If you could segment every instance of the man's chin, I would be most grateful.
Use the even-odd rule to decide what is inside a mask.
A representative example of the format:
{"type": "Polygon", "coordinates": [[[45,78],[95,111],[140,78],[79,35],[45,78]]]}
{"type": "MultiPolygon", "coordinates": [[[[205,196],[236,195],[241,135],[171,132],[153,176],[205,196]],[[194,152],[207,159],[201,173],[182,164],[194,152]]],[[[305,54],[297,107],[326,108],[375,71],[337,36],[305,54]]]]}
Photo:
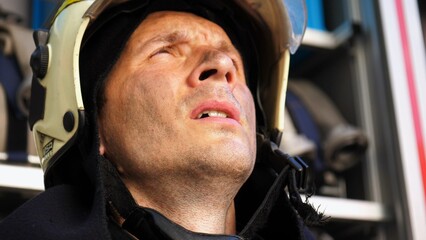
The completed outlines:
{"type": "Polygon", "coordinates": [[[210,174],[226,178],[230,178],[234,180],[240,179],[244,182],[248,177],[251,173],[254,165],[255,159],[255,154],[246,146],[242,146],[238,144],[227,144],[225,140],[222,144],[216,146],[216,148],[211,148],[204,152],[205,159],[201,159],[205,166],[204,170],[209,172],[206,174],[210,174]]]}

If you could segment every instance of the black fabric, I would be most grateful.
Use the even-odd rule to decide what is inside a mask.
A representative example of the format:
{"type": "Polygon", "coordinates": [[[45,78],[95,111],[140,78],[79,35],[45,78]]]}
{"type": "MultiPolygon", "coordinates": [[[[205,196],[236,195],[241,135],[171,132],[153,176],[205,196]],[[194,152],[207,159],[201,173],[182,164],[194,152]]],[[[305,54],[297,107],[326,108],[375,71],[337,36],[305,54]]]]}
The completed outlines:
{"type": "MultiPolygon", "coordinates": [[[[235,201],[237,230],[241,235],[247,239],[259,240],[276,239],[293,239],[295,240],[314,239],[303,223],[303,219],[298,214],[299,209],[303,209],[307,205],[302,202],[298,202],[298,209],[294,208],[287,195],[285,188],[289,183],[289,179],[293,176],[292,171],[294,171],[289,164],[285,164],[286,160],[282,158],[282,155],[274,155],[274,146],[269,140],[262,135],[258,134],[257,143],[258,147],[256,164],[252,174],[237,194],[235,201]]],[[[290,197],[294,194],[298,195],[297,189],[290,192],[290,197]]],[[[308,212],[316,216],[316,211],[308,212]]]]}
{"type": "Polygon", "coordinates": [[[61,185],[50,188],[22,206],[0,223],[0,237],[2,240],[27,239],[35,240],[39,239],[50,240],[100,239],[111,239],[106,224],[107,219],[100,214],[96,205],[98,204],[92,193],[85,192],[78,188],[68,185],[61,185]]]}
{"type": "Polygon", "coordinates": [[[102,156],[98,156],[98,160],[100,164],[103,185],[106,190],[105,194],[105,198],[109,204],[109,207],[112,208],[119,213],[119,215],[125,219],[127,219],[138,207],[131,194],[124,184],[119,175],[116,169],[110,161],[106,159],[102,156]]]}
{"type": "Polygon", "coordinates": [[[175,223],[171,221],[158,212],[152,209],[142,208],[138,208],[123,224],[123,228],[129,230],[135,236],[139,239],[166,240],[176,240],[180,239],[191,240],[242,240],[242,238],[238,236],[232,235],[216,235],[200,233],[193,232],[183,228],[175,223]]]}

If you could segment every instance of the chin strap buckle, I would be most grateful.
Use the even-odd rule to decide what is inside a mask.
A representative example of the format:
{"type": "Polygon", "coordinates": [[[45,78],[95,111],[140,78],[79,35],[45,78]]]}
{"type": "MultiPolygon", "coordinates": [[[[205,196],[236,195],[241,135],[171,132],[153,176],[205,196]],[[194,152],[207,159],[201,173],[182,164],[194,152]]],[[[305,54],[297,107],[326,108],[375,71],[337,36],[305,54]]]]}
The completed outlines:
{"type": "Polygon", "coordinates": [[[302,190],[306,190],[307,186],[308,172],[309,166],[300,157],[296,156],[291,156],[288,154],[283,152],[277,145],[277,144],[272,141],[268,141],[269,143],[270,151],[272,156],[269,158],[272,166],[277,173],[281,172],[282,169],[287,165],[291,167],[291,169],[295,171],[295,181],[296,179],[295,185],[298,191],[302,190]]]}
{"type": "Polygon", "coordinates": [[[303,201],[300,195],[300,191],[306,191],[308,186],[307,180],[308,176],[308,170],[309,166],[298,156],[293,157],[279,149],[277,145],[271,141],[267,140],[263,143],[267,143],[269,154],[269,162],[274,170],[278,173],[282,171],[288,171],[285,182],[288,189],[288,195],[290,202],[306,224],[312,226],[319,226],[325,223],[329,219],[322,213],[317,211],[308,201],[308,198],[313,194],[307,194],[305,202],[303,201]],[[282,170],[286,168],[288,170],[282,170]]]}
{"type": "MultiPolygon", "coordinates": [[[[309,167],[300,157],[296,156],[293,157],[283,152],[279,149],[275,149],[274,152],[276,155],[280,156],[280,158],[286,159],[287,162],[295,171],[296,182],[295,183],[298,190],[305,190],[307,187],[308,169],[309,167]]],[[[274,144],[276,147],[276,143],[271,143],[274,144]]]]}

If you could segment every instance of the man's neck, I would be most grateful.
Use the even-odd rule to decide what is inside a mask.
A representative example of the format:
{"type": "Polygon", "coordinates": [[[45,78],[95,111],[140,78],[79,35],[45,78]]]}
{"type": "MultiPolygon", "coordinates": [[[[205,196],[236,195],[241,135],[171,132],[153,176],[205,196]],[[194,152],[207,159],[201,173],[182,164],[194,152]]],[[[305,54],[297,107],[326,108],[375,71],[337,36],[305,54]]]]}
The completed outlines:
{"type": "Polygon", "coordinates": [[[209,182],[198,181],[193,183],[184,183],[176,179],[171,179],[172,181],[167,184],[161,180],[161,186],[148,184],[141,184],[135,185],[125,181],[136,202],[143,207],[155,209],[174,222],[191,231],[203,233],[216,234],[235,234],[235,214],[233,200],[239,188],[235,182],[219,181],[212,181],[221,183],[216,185],[209,182]]]}

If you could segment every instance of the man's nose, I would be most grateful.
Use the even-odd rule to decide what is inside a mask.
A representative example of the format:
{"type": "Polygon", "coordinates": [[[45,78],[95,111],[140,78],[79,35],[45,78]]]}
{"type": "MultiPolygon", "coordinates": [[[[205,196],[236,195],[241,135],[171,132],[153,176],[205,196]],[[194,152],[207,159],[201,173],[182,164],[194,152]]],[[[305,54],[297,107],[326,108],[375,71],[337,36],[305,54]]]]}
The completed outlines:
{"type": "Polygon", "coordinates": [[[208,50],[203,52],[198,65],[191,74],[189,80],[191,86],[196,87],[204,81],[210,81],[227,82],[233,88],[236,81],[237,75],[237,70],[235,64],[233,60],[229,55],[222,51],[216,50],[208,50]]]}

